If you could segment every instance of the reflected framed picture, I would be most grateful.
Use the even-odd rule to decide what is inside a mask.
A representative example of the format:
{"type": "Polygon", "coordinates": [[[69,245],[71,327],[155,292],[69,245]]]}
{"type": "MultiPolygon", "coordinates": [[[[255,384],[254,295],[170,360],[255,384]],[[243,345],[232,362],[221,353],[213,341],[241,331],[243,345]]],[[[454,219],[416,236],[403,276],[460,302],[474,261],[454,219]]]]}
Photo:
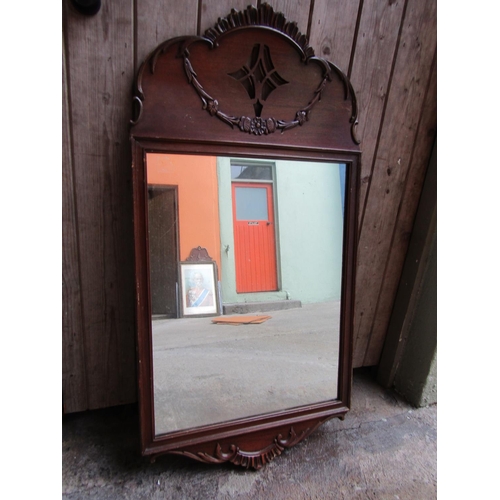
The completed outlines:
{"type": "Polygon", "coordinates": [[[193,317],[214,316],[219,314],[219,308],[217,288],[217,267],[215,262],[179,262],[180,291],[180,317],[193,317]]]}

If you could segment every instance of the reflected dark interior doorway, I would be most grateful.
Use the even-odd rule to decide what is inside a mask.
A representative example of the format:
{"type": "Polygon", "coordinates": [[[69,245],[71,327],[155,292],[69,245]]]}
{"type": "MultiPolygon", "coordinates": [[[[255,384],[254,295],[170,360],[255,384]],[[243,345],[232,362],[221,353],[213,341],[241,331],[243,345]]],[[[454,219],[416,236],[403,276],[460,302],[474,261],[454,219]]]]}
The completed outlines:
{"type": "Polygon", "coordinates": [[[149,185],[148,190],[148,221],[149,243],[150,275],[151,307],[152,316],[173,318],[178,318],[177,280],[178,268],[178,213],[177,186],[163,186],[149,185]]]}

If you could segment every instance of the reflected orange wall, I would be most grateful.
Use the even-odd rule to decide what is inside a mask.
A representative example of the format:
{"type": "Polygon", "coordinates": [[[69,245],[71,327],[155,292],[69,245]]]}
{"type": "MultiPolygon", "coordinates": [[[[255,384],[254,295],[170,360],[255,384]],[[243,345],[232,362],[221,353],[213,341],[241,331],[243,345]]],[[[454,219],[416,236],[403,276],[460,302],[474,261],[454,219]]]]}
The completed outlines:
{"type": "Polygon", "coordinates": [[[147,153],[147,184],[172,185],[178,186],[180,260],[186,260],[192,248],[200,246],[206,248],[210,256],[216,261],[220,277],[220,241],[216,157],[175,155],[147,153]]]}

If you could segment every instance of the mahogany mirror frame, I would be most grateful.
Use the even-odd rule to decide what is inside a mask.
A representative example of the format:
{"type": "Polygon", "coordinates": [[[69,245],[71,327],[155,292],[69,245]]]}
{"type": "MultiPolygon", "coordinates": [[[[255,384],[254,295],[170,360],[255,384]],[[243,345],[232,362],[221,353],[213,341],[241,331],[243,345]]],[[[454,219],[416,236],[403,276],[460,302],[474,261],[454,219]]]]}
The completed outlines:
{"type": "MultiPolygon", "coordinates": [[[[299,32],[295,23],[287,22],[282,14],[265,4],[257,8],[249,6],[244,12],[233,11],[201,37],[178,37],[162,44],[143,62],[136,79],[134,101],[136,117],[131,123],[134,236],[138,387],[141,445],[141,454],[150,456],[152,461],[158,456],[167,453],[179,454],[207,463],[231,462],[244,467],[257,469],[306,437],[325,421],[334,417],[343,419],[350,407],[352,375],[353,315],[356,254],[359,178],[361,152],[355,134],[357,107],[353,89],[346,76],[332,63],[316,57],[305,36],[299,32]],[[202,155],[346,163],[338,387],[337,398],[294,408],[159,435],[155,436],[153,378],[153,356],[149,278],[146,160],[147,153],[202,155]],[[273,53],[294,59],[293,64],[304,64],[304,75],[310,66],[316,68],[311,80],[318,81],[317,74],[325,76],[319,88],[314,84],[309,94],[302,90],[300,95],[309,95],[309,102],[278,102],[281,116],[260,120],[259,116],[248,118],[229,115],[213,96],[217,90],[203,74],[217,71],[217,61],[204,64],[189,58],[199,48],[215,55],[219,45],[228,44],[228,50],[238,51],[237,40],[265,41],[273,53]],[[264,133],[257,133],[249,126],[264,125],[264,133]]],[[[301,84],[311,83],[306,76],[301,84]]]]}

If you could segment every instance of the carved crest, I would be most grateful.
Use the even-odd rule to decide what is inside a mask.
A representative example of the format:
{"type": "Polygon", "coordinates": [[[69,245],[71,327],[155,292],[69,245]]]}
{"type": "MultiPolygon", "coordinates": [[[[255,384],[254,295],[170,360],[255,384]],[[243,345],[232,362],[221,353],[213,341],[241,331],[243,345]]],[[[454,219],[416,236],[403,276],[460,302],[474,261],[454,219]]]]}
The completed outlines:
{"type": "Polygon", "coordinates": [[[272,7],[267,3],[263,3],[257,8],[250,5],[243,11],[237,11],[233,8],[230,14],[224,18],[220,18],[213,28],[210,28],[205,31],[205,37],[210,40],[216,45],[220,36],[232,30],[244,27],[258,26],[268,27],[285,35],[301,50],[304,60],[310,57],[314,57],[314,50],[309,46],[307,37],[298,30],[297,23],[287,21],[283,13],[274,11],[272,7]]]}
{"type": "MultiPolygon", "coordinates": [[[[271,134],[277,131],[284,132],[295,127],[304,125],[311,117],[311,112],[320,100],[327,83],[332,80],[332,73],[336,73],[344,84],[345,98],[352,101],[351,128],[352,139],[356,144],[360,143],[355,133],[357,122],[357,103],[352,86],[344,73],[333,64],[321,58],[316,57],[313,49],[309,46],[307,37],[299,31],[296,22],[288,22],[282,13],[274,11],[270,5],[265,3],[257,7],[249,6],[243,11],[232,10],[227,17],[219,19],[215,26],[206,31],[203,37],[180,37],[161,44],[150,56],[148,60],[151,73],[154,73],[158,57],[173,44],[179,44],[178,57],[183,58],[183,65],[187,80],[196,92],[202,103],[202,109],[231,127],[242,132],[258,136],[271,134]],[[266,45],[256,44],[246,64],[228,75],[242,83],[252,101],[254,116],[234,115],[220,108],[220,101],[213,91],[206,90],[190,58],[189,47],[196,42],[208,43],[212,48],[217,48],[221,38],[230,32],[254,26],[279,33],[291,42],[299,52],[304,65],[312,62],[319,64],[323,72],[321,81],[312,92],[308,101],[298,106],[294,116],[286,118],[278,118],[271,116],[262,116],[264,112],[264,103],[271,93],[279,87],[288,83],[279,73],[279,68],[274,67],[270,50],[266,45]]],[[[131,124],[136,125],[141,118],[144,96],[142,89],[142,76],[147,65],[143,64],[139,72],[136,84],[136,95],[133,102],[138,106],[138,118],[131,124]]]]}
{"type": "Polygon", "coordinates": [[[192,249],[187,259],[186,258],[186,262],[211,262],[215,261],[209,256],[207,249],[200,246],[197,247],[192,249]]]}

